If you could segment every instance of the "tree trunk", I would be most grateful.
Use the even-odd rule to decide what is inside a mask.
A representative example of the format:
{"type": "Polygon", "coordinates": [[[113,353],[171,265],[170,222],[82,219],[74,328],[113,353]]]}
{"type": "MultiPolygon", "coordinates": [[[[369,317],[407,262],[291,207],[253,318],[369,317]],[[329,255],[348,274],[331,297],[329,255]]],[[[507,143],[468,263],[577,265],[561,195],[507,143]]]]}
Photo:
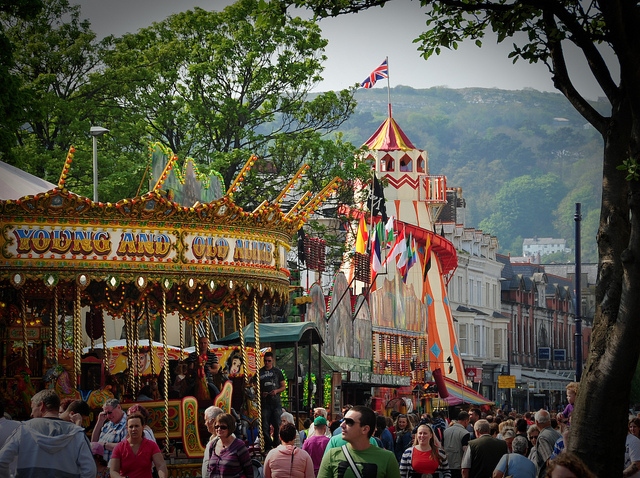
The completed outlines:
{"type": "Polygon", "coordinates": [[[638,203],[640,199],[639,181],[627,181],[627,172],[615,168],[630,156],[639,157],[634,149],[638,116],[632,110],[639,107],[623,100],[614,105],[608,129],[604,135],[603,192],[600,225],[598,234],[599,264],[596,291],[596,310],[587,365],[584,372],[571,421],[571,432],[567,449],[577,454],[600,478],[621,476],[624,460],[624,445],[627,429],[631,383],[638,361],[640,350],[640,225],[638,218],[638,203]]]}

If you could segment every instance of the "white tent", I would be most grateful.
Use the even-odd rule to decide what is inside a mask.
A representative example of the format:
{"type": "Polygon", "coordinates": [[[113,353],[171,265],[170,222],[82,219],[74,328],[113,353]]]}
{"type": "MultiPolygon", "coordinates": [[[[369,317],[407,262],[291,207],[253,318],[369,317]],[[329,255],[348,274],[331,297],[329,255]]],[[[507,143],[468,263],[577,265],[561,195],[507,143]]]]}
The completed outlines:
{"type": "Polygon", "coordinates": [[[12,200],[19,199],[25,196],[41,193],[54,189],[56,185],[30,174],[4,162],[0,161],[0,200],[12,200]]]}

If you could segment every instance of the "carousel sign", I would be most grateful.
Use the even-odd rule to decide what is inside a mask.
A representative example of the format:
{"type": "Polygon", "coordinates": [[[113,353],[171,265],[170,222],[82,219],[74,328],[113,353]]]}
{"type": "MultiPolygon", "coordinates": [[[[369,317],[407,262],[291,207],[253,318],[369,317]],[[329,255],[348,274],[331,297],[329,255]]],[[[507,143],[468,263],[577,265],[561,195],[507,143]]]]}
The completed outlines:
{"type": "Polygon", "coordinates": [[[114,261],[128,261],[145,260],[161,262],[177,262],[181,256],[187,262],[214,263],[218,262],[252,264],[270,266],[275,266],[275,243],[263,240],[253,240],[227,235],[207,235],[199,233],[186,233],[181,241],[178,231],[165,231],[123,228],[68,227],[46,226],[34,227],[30,225],[7,225],[7,236],[14,239],[7,244],[5,256],[20,259],[72,259],[114,261]]]}

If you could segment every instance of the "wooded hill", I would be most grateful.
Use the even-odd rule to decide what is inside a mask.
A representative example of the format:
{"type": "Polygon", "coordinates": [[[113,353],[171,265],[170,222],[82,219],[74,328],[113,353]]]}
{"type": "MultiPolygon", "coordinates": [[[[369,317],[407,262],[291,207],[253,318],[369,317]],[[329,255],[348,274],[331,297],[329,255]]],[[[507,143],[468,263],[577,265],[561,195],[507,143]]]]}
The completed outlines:
{"type": "MultiPolygon", "coordinates": [[[[428,151],[430,174],[446,174],[448,187],[461,187],[466,201],[466,226],[481,229],[498,237],[501,253],[522,256],[522,239],[528,236],[566,238],[568,247],[574,248],[575,202],[582,203],[582,258],[584,262],[597,262],[597,254],[595,240],[600,210],[602,179],[602,141],[598,134],[569,104],[561,94],[541,92],[530,89],[515,91],[479,88],[451,89],[440,87],[421,89],[400,86],[390,89],[393,116],[415,146],[428,151]]],[[[345,139],[356,145],[362,145],[387,116],[387,88],[357,91],[358,105],[354,114],[340,129],[345,139]]],[[[546,256],[542,262],[574,260],[574,251],[564,256],[546,256]]],[[[604,109],[604,103],[593,102],[597,109],[604,109]]]]}

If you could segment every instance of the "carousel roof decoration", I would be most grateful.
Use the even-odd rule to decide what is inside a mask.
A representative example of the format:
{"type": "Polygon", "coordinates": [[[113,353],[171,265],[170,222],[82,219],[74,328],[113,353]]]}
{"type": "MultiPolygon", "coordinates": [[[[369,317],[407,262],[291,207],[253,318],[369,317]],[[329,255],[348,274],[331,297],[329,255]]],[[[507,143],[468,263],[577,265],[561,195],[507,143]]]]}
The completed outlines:
{"type": "Polygon", "coordinates": [[[166,195],[170,200],[185,206],[189,206],[198,203],[207,203],[224,196],[224,180],[218,172],[213,171],[208,175],[199,171],[198,167],[193,158],[189,157],[185,160],[182,170],[176,167],[179,158],[170,149],[157,142],[150,145],[149,154],[150,161],[149,168],[151,172],[149,182],[150,191],[155,191],[166,195]]]}
{"type": "Polygon", "coordinates": [[[265,201],[253,211],[246,211],[234,202],[233,195],[257,160],[256,155],[250,158],[224,194],[217,173],[208,176],[198,173],[193,163],[177,175],[177,158],[169,149],[157,144],[151,147],[153,173],[149,192],[113,203],[94,203],[91,199],[67,191],[66,184],[75,150],[69,149],[57,186],[48,191],[14,200],[0,200],[0,296],[0,302],[11,301],[19,289],[27,294],[51,298],[55,288],[60,295],[73,297],[76,286],[82,291],[82,303],[106,309],[113,317],[125,314],[129,306],[148,299],[152,310],[162,309],[162,297],[166,293],[167,309],[197,319],[212,311],[232,310],[239,299],[245,299],[254,294],[288,300],[289,276],[286,257],[297,231],[314,211],[335,192],[340,182],[335,178],[317,195],[306,194],[290,211],[281,211],[282,198],[308,168],[301,168],[285,190],[272,202],[265,201]]]}

